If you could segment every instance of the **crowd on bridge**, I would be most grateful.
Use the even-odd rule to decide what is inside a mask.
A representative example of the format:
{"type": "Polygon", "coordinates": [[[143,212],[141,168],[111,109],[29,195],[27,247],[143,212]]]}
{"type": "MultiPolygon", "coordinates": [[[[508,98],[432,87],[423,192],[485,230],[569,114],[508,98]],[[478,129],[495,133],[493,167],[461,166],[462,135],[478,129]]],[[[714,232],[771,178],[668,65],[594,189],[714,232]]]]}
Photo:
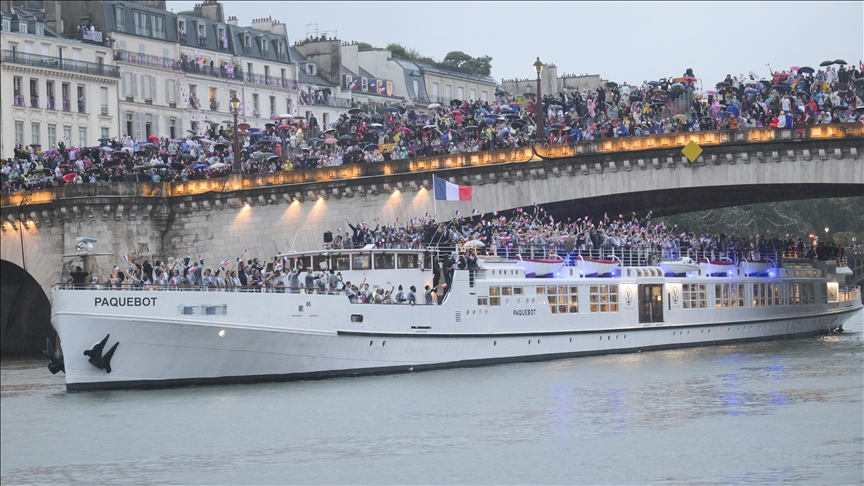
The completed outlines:
{"type": "MultiPolygon", "coordinates": [[[[531,93],[514,94],[498,91],[494,100],[454,100],[445,106],[434,102],[421,111],[408,102],[387,106],[366,105],[349,109],[328,127],[320,127],[314,115],[309,118],[278,115],[261,130],[239,123],[241,143],[240,164],[243,173],[260,173],[473,152],[527,146],[536,142],[535,105],[542,102],[544,139],[552,145],[600,139],[677,132],[775,126],[779,127],[861,121],[864,110],[864,66],[847,65],[843,60],[822,62],[818,70],[805,65],[774,72],[763,79],[753,71],[739,76],[728,75],[711,90],[700,90],[700,81],[690,68],[680,76],[644,81],[640,86],[610,82],[595,90],[567,90],[540,98],[531,93]]],[[[15,146],[13,155],[0,163],[3,192],[44,189],[69,184],[117,181],[182,181],[225,176],[233,170],[233,121],[203,121],[185,135],[174,138],[151,136],[146,140],[100,138],[97,145],[68,147],[63,140],[43,152],[40,146],[15,146]]]]}

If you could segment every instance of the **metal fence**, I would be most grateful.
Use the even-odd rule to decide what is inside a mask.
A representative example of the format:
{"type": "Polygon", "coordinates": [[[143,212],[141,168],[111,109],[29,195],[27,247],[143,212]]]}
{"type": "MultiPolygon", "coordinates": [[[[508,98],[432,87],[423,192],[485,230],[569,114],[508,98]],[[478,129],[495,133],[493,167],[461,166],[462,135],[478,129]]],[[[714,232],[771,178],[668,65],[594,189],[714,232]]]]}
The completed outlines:
{"type": "Polygon", "coordinates": [[[119,67],[84,61],[80,61],[57,57],[49,56],[45,56],[3,49],[2,52],[2,63],[6,62],[55,70],[60,70],[85,74],[95,75],[120,78],[120,74],[119,67]]]}

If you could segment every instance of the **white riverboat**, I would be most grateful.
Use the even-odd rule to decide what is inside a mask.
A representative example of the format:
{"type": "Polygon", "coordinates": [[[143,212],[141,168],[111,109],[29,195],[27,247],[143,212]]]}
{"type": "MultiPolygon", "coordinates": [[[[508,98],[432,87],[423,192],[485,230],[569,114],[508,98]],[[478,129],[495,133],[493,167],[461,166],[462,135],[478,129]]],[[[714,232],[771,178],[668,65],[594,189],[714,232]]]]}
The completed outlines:
{"type": "Polygon", "coordinates": [[[289,265],[342,272],[343,280],[391,289],[390,285],[418,288],[418,305],[351,303],[343,292],[285,288],[154,287],[139,289],[90,290],[60,283],[53,288],[52,323],[58,334],[64,358],[53,360],[54,370],[65,367],[67,390],[162,387],[182,385],[272,381],[414,371],[513,362],[810,336],[834,332],[862,307],[860,289],[838,283],[834,262],[777,264],[772,274],[747,274],[734,265],[714,273],[712,267],[671,277],[659,266],[627,266],[618,261],[614,271],[588,277],[572,258],[549,278],[528,278],[525,269],[512,259],[480,256],[480,270],[454,270],[449,291],[439,304],[423,305],[423,286],[433,284],[433,253],[417,250],[361,249],[296,253],[287,259],[289,265]]]}

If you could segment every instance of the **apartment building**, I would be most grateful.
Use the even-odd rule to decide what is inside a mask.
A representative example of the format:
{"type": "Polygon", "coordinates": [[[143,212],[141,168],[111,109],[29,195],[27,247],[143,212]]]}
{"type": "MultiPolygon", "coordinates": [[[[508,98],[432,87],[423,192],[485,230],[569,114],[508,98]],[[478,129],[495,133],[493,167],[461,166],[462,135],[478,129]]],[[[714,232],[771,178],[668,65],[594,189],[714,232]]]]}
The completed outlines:
{"type": "MultiPolygon", "coordinates": [[[[22,146],[37,144],[48,151],[60,140],[65,139],[65,145],[96,145],[99,137],[110,137],[119,135],[118,104],[119,71],[112,61],[111,50],[98,43],[63,38],[47,27],[44,11],[19,7],[5,3],[9,10],[0,11],[2,22],[0,40],[0,83],[3,102],[0,106],[0,157],[10,157],[16,142],[22,146]]],[[[87,33],[92,38],[96,35],[87,33]]]]}

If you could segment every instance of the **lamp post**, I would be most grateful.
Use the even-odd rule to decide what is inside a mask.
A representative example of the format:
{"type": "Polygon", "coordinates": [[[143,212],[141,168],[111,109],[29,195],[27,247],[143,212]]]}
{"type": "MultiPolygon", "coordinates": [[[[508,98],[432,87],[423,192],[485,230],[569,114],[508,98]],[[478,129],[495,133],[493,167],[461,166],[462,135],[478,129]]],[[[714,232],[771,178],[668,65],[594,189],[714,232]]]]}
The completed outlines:
{"type": "Polygon", "coordinates": [[[231,108],[233,112],[234,121],[233,128],[233,145],[234,149],[233,168],[233,172],[240,173],[241,169],[239,136],[238,123],[238,118],[240,101],[237,97],[236,92],[230,101],[231,108]]]}
{"type": "Polygon", "coordinates": [[[540,142],[545,140],[545,125],[543,117],[543,108],[541,88],[541,73],[543,68],[543,64],[538,57],[534,65],[534,67],[537,74],[537,81],[536,94],[537,100],[535,104],[536,127],[535,136],[535,141],[540,142]]]}
{"type": "Polygon", "coordinates": [[[826,245],[828,241],[828,239],[829,228],[827,225],[824,229],[826,236],[826,245]]]}

